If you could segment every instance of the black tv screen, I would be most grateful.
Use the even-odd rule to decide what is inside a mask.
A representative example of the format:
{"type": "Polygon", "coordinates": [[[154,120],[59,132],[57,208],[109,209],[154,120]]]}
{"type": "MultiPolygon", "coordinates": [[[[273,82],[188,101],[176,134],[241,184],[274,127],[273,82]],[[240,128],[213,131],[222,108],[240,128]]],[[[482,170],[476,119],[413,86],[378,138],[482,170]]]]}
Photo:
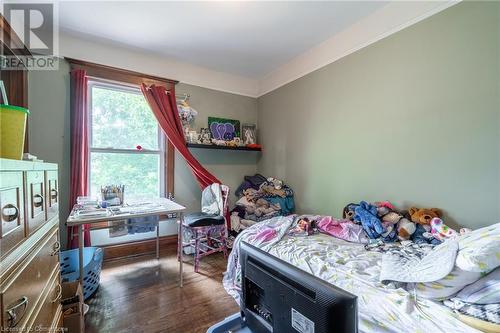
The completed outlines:
{"type": "Polygon", "coordinates": [[[246,326],[254,333],[269,332],[330,333],[357,333],[357,297],[257,248],[242,241],[240,251],[240,262],[242,270],[242,298],[240,304],[242,315],[246,326]]]}

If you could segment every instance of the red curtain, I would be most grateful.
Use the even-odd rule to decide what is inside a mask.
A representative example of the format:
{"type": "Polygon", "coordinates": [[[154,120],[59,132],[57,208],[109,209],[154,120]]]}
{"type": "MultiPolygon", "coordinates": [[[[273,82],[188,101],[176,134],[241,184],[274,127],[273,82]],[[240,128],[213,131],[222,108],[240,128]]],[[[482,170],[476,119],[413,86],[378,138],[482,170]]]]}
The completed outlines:
{"type": "Polygon", "coordinates": [[[141,89],[152,111],[168,139],[176,149],[184,158],[191,169],[201,189],[214,183],[221,183],[218,179],[202,166],[191,153],[187,147],[181,122],[178,112],[177,107],[174,88],[167,91],[165,87],[152,85],[148,87],[143,83],[141,89]]]}
{"type": "MultiPolygon", "coordinates": [[[[88,139],[88,126],[89,118],[87,102],[87,97],[88,78],[85,70],[73,70],[70,74],[71,79],[70,83],[71,97],[71,156],[70,181],[70,190],[69,203],[71,209],[76,202],[77,197],[88,195],[89,159],[90,152],[88,139]]],[[[77,227],[68,227],[68,247],[73,248],[78,248],[78,236],[77,227]]],[[[84,225],[84,246],[90,246],[90,234],[89,225],[84,225]]]]}

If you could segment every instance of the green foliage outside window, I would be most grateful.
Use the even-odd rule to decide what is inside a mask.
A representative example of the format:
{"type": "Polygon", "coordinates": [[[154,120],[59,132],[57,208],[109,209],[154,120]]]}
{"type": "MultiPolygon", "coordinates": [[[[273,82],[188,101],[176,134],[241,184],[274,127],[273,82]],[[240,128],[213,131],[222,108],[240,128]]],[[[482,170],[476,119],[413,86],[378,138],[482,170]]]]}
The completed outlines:
{"type": "MultiPolygon", "coordinates": [[[[141,146],[145,150],[159,150],[158,124],[141,93],[136,91],[116,90],[107,87],[93,86],[91,91],[92,95],[91,148],[128,149],[135,151],[137,146],[141,146]]],[[[125,198],[160,196],[160,153],[150,154],[133,152],[123,153],[100,151],[91,151],[90,166],[91,195],[98,195],[101,186],[115,184],[125,184],[125,198]]]]}

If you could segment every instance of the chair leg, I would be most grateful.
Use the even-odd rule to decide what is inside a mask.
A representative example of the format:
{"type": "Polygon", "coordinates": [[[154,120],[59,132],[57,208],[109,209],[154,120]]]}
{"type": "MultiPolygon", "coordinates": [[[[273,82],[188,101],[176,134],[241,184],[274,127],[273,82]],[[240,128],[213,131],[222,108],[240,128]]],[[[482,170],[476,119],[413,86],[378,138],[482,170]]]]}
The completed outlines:
{"type": "Polygon", "coordinates": [[[200,248],[200,243],[199,245],[200,239],[200,235],[199,235],[197,230],[195,228],[194,232],[195,240],[194,266],[194,270],[197,274],[198,270],[199,263],[200,257],[199,259],[200,252],[199,254],[200,248]]]}
{"type": "Polygon", "coordinates": [[[221,240],[222,250],[224,254],[224,258],[226,259],[228,258],[227,243],[226,232],[225,228],[221,230],[221,240]]]}
{"type": "Polygon", "coordinates": [[[180,262],[183,249],[182,239],[181,234],[183,232],[182,227],[182,222],[180,219],[179,223],[178,234],[178,239],[177,254],[177,258],[180,262]]]}

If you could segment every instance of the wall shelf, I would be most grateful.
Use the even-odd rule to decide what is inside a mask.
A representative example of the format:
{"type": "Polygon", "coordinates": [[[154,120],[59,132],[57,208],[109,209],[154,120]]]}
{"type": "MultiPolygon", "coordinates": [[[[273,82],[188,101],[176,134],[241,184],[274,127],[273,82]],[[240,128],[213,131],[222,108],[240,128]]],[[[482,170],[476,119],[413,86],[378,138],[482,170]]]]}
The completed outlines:
{"type": "Polygon", "coordinates": [[[259,148],[251,148],[243,146],[241,148],[240,146],[236,147],[224,146],[215,145],[197,144],[191,143],[187,143],[187,147],[192,148],[211,149],[226,150],[230,150],[251,151],[260,151],[263,149],[259,148]]]}

